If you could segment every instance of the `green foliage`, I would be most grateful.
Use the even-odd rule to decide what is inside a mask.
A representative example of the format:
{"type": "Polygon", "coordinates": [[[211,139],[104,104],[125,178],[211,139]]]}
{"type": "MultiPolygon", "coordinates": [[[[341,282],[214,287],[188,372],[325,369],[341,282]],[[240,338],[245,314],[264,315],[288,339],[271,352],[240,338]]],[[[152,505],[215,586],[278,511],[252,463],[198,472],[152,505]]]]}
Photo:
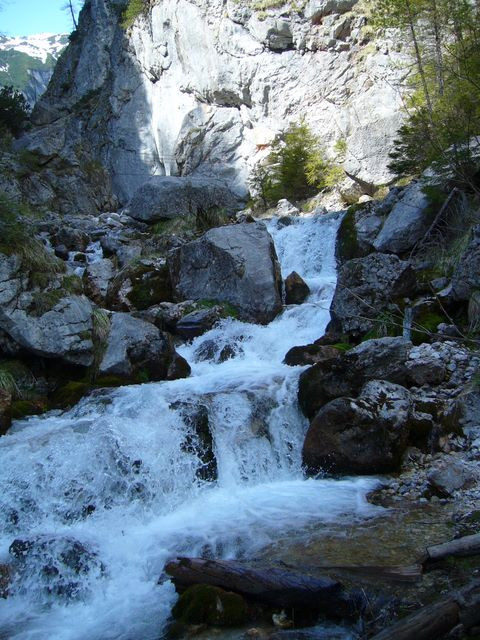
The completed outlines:
{"type": "Polygon", "coordinates": [[[265,165],[258,167],[254,176],[254,183],[265,205],[276,204],[280,199],[285,198],[296,201],[310,197],[323,188],[330,185],[334,177],[331,166],[326,159],[317,138],[313,135],[305,122],[291,124],[286,132],[276,137],[272,145],[272,149],[265,165]]]}
{"type": "Polygon", "coordinates": [[[19,135],[23,129],[29,116],[29,107],[27,102],[23,95],[12,86],[4,86],[0,91],[0,131],[6,131],[10,132],[15,136],[19,135]]]}
{"type": "Polygon", "coordinates": [[[377,26],[401,28],[411,44],[415,65],[414,72],[409,74],[410,82],[410,94],[406,97],[407,119],[399,131],[392,155],[391,170],[399,177],[416,175],[432,164],[437,173],[459,185],[470,190],[479,191],[475,157],[479,155],[478,149],[469,143],[480,131],[480,3],[464,0],[371,0],[377,26]]]}
{"type": "Polygon", "coordinates": [[[121,24],[122,28],[126,30],[132,26],[138,16],[144,12],[146,8],[146,4],[145,0],[128,0],[128,3],[123,12],[121,24]]]}

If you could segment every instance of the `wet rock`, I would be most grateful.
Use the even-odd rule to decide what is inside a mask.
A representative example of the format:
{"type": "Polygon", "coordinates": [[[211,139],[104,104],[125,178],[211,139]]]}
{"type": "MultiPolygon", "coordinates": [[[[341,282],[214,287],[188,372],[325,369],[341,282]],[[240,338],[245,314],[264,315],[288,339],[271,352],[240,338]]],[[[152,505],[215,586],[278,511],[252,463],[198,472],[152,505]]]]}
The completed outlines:
{"type": "Polygon", "coordinates": [[[129,264],[118,273],[109,286],[107,297],[108,308],[118,311],[144,310],[159,303],[171,300],[172,293],[169,272],[164,260],[160,258],[144,258],[129,264]]]}
{"type": "Polygon", "coordinates": [[[133,218],[150,224],[162,220],[208,212],[213,209],[224,209],[231,213],[239,208],[235,196],[225,185],[218,181],[208,178],[203,178],[160,176],[154,176],[141,186],[137,190],[128,204],[127,213],[133,218]]]}
{"type": "Polygon", "coordinates": [[[196,472],[197,477],[202,480],[209,481],[213,481],[217,479],[218,472],[216,459],[214,451],[214,443],[210,427],[208,406],[200,403],[193,403],[177,401],[171,405],[171,409],[178,411],[187,429],[185,440],[181,447],[188,452],[193,453],[198,457],[200,464],[196,472]]]}
{"type": "Polygon", "coordinates": [[[464,488],[470,487],[480,480],[480,473],[475,469],[461,460],[450,460],[446,463],[442,463],[428,474],[428,480],[433,489],[443,497],[451,497],[457,491],[464,488]]]}
{"type": "Polygon", "coordinates": [[[146,377],[147,380],[154,380],[173,379],[177,377],[186,377],[190,371],[188,364],[180,365],[183,359],[175,351],[166,336],[153,325],[142,320],[124,313],[112,313],[111,326],[103,358],[99,368],[100,374],[120,376],[131,380],[137,376],[146,377]]]}
{"type": "Polygon", "coordinates": [[[411,249],[415,244],[426,232],[431,222],[430,203],[428,196],[423,191],[425,185],[421,180],[410,185],[404,192],[401,198],[395,205],[388,216],[382,229],[375,241],[374,246],[377,251],[383,252],[402,253],[411,249]]]}
{"type": "Polygon", "coordinates": [[[210,308],[196,310],[182,317],[175,325],[175,332],[185,338],[190,339],[201,335],[212,328],[223,316],[223,310],[221,306],[217,305],[210,308]]]}
{"type": "Polygon", "coordinates": [[[70,251],[84,252],[86,249],[90,240],[88,234],[80,230],[67,226],[61,225],[56,231],[53,236],[53,240],[56,246],[64,246],[70,251]]]}
{"type": "Polygon", "coordinates": [[[302,410],[307,417],[312,418],[323,405],[337,397],[356,395],[365,382],[375,379],[380,379],[399,384],[406,384],[406,371],[405,362],[412,345],[409,341],[402,338],[391,338],[387,337],[366,341],[336,358],[321,361],[301,374],[299,382],[299,392],[298,397],[302,410]]]}
{"type": "Polygon", "coordinates": [[[172,283],[174,296],[177,301],[188,299],[199,300],[204,299],[228,303],[237,309],[241,319],[268,324],[281,310],[281,275],[272,239],[262,223],[244,223],[212,229],[198,239],[170,252],[167,261],[172,283]]]}
{"type": "Polygon", "coordinates": [[[77,599],[85,596],[88,591],[88,585],[84,579],[89,575],[101,575],[105,569],[95,552],[74,538],[64,537],[37,536],[29,538],[14,540],[9,548],[9,552],[14,561],[14,566],[16,573],[16,581],[15,590],[19,593],[36,591],[59,598],[68,600],[77,599]]]}
{"type": "Polygon", "coordinates": [[[10,393],[4,389],[0,388],[0,436],[5,434],[11,426],[11,408],[12,398],[10,393]]]}
{"type": "Polygon", "coordinates": [[[174,618],[186,624],[197,624],[206,623],[210,625],[227,626],[239,626],[245,622],[247,614],[247,606],[241,595],[210,585],[199,584],[190,587],[182,594],[172,610],[174,618]]]}
{"type": "Polygon", "coordinates": [[[410,264],[401,260],[396,256],[378,253],[362,258],[356,258],[348,261],[340,269],[335,293],[331,307],[332,320],[330,325],[331,329],[343,333],[348,333],[354,336],[360,336],[378,326],[379,317],[390,311],[394,314],[398,312],[394,304],[395,300],[414,293],[415,283],[415,276],[410,264]]]}
{"type": "Polygon", "coordinates": [[[115,270],[112,261],[107,258],[104,258],[87,266],[83,275],[83,282],[85,294],[94,302],[99,305],[104,307],[109,286],[114,276],[115,270]]]}
{"type": "Polygon", "coordinates": [[[345,397],[338,398],[328,403],[317,413],[308,430],[303,449],[303,460],[310,472],[326,471],[334,473],[350,473],[361,474],[382,473],[396,470],[399,466],[408,441],[409,427],[409,418],[412,404],[409,392],[403,387],[384,381],[377,380],[366,383],[357,399],[345,397]]]}
{"type": "Polygon", "coordinates": [[[285,302],[287,305],[296,304],[302,304],[310,293],[310,289],[301,276],[297,272],[293,271],[285,280],[285,302]]]}
{"type": "Polygon", "coordinates": [[[311,365],[340,357],[342,353],[340,350],[332,346],[325,346],[314,344],[301,346],[294,347],[288,351],[284,359],[284,363],[291,366],[303,365],[311,365]]]}
{"type": "Polygon", "coordinates": [[[11,580],[11,569],[9,565],[4,564],[0,564],[0,598],[5,599],[9,596],[9,588],[11,580]]]}
{"type": "Polygon", "coordinates": [[[278,203],[275,212],[275,216],[279,218],[286,217],[298,216],[300,212],[298,208],[296,207],[286,199],[281,199],[278,203]]]}

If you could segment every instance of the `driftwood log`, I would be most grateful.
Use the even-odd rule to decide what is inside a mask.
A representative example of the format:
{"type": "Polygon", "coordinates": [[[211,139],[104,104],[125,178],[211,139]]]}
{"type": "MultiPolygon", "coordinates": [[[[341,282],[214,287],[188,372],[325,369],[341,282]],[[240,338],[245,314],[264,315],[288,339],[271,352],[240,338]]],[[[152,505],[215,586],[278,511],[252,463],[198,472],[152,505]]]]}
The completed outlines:
{"type": "Polygon", "coordinates": [[[433,546],[427,548],[425,561],[438,561],[448,557],[457,556],[465,556],[480,555],[480,534],[475,534],[473,535],[465,536],[445,543],[433,546]]]}
{"type": "Polygon", "coordinates": [[[207,584],[233,591],[262,602],[282,607],[302,608],[325,613],[336,618],[357,616],[364,605],[362,598],[346,593],[341,583],[328,577],[314,577],[274,567],[266,569],[252,568],[235,561],[219,561],[196,558],[178,558],[166,564],[166,573],[171,576],[176,586],[182,588],[197,584],[207,584]]]}
{"type": "Polygon", "coordinates": [[[371,640],[439,640],[454,627],[458,624],[459,620],[460,606],[452,599],[448,599],[429,606],[425,606],[417,612],[388,627],[378,634],[374,636],[371,640]]]}

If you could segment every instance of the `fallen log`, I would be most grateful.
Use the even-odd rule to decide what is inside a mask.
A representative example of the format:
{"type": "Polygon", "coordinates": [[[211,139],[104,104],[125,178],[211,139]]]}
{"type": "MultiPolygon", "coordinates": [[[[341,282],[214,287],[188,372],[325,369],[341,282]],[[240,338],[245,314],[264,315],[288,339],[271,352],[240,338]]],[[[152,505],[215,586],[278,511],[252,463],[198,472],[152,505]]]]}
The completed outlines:
{"type": "Polygon", "coordinates": [[[345,592],[340,582],[327,577],[314,577],[274,567],[266,569],[248,567],[240,562],[208,560],[197,558],[177,558],[167,564],[165,568],[166,573],[171,576],[176,586],[183,588],[197,584],[209,584],[250,597],[256,600],[281,607],[306,608],[325,613],[337,618],[357,616],[364,604],[359,597],[345,592]]]}
{"type": "Polygon", "coordinates": [[[398,582],[417,582],[422,578],[423,572],[423,568],[421,564],[413,565],[391,566],[363,565],[334,565],[336,566],[327,565],[315,566],[316,569],[320,569],[326,571],[332,571],[357,575],[361,576],[370,577],[398,582]]]}
{"type": "Polygon", "coordinates": [[[459,623],[460,606],[452,599],[448,599],[425,607],[385,629],[375,636],[370,640],[439,640],[459,623]]]}
{"type": "Polygon", "coordinates": [[[480,555],[480,534],[473,534],[475,535],[466,536],[441,544],[432,546],[427,548],[425,561],[438,561],[451,556],[463,556],[480,555]]]}

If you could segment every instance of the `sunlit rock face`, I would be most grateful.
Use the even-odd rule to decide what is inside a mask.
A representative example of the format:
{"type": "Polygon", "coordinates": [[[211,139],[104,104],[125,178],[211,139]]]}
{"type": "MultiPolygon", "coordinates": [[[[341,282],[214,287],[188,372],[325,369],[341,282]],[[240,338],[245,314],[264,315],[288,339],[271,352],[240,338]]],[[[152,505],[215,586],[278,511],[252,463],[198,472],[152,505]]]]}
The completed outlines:
{"type": "MultiPolygon", "coordinates": [[[[124,32],[118,24],[122,3],[91,0],[82,12],[78,34],[58,66],[48,92],[37,107],[34,118],[46,135],[54,122],[63,118],[68,135],[90,147],[113,175],[115,193],[124,203],[141,184],[152,175],[189,175],[215,177],[226,181],[238,194],[246,194],[253,166],[264,156],[275,135],[291,123],[304,118],[330,154],[339,140],[346,149],[344,168],[366,188],[389,182],[388,153],[401,120],[400,84],[402,54],[391,41],[369,42],[365,34],[366,19],[357,10],[355,0],[309,1],[302,10],[293,10],[291,3],[261,13],[250,8],[250,2],[229,0],[164,0],[153,5],[147,15],[139,16],[131,28],[124,32]]],[[[73,144],[65,152],[71,158],[73,144]]]]}

